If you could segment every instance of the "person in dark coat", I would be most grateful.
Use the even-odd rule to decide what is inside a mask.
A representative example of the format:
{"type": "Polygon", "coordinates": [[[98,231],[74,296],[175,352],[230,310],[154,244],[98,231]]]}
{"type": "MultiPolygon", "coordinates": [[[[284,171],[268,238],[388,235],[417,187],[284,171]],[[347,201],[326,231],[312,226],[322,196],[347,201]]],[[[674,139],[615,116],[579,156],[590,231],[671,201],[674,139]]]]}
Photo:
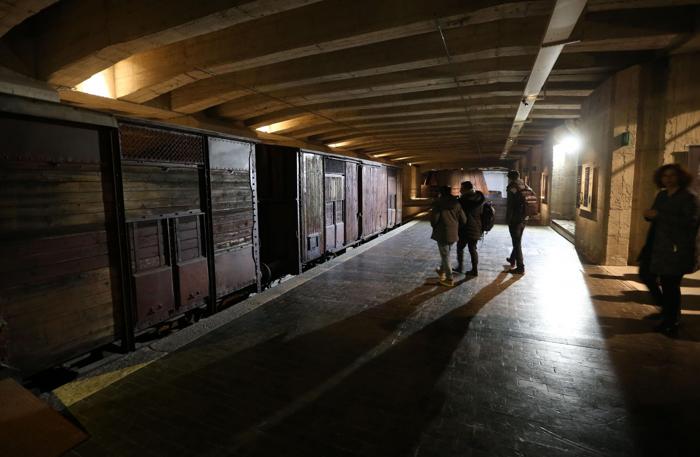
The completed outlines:
{"type": "Polygon", "coordinates": [[[698,227],[698,205],[696,197],[688,188],[693,179],[679,164],[668,164],[657,169],[654,175],[654,181],[661,190],[657,195],[651,209],[645,211],[644,216],[647,221],[651,222],[646,241],[639,257],[639,276],[648,288],[655,302],[663,310],[659,316],[662,320],[655,330],[667,333],[674,333],[678,328],[681,312],[681,292],[680,287],[683,276],[696,270],[695,244],[698,227]]]}
{"type": "Polygon", "coordinates": [[[451,195],[450,187],[444,187],[441,191],[439,198],[435,201],[431,209],[430,221],[433,230],[431,238],[437,242],[439,251],[441,258],[441,266],[436,270],[440,278],[440,284],[450,287],[454,285],[452,276],[452,272],[449,260],[449,256],[452,245],[458,240],[458,230],[460,225],[466,224],[467,220],[457,198],[451,195]]]}
{"type": "Polygon", "coordinates": [[[464,272],[464,250],[467,245],[470,254],[472,269],[465,274],[474,276],[478,276],[478,260],[477,243],[482,235],[482,227],[481,216],[485,199],[483,193],[474,189],[473,185],[470,181],[466,181],[461,184],[461,196],[459,200],[461,206],[467,218],[466,224],[460,226],[459,231],[459,239],[457,243],[457,258],[458,264],[454,271],[460,273],[464,272]]]}
{"type": "Polygon", "coordinates": [[[518,171],[513,170],[508,173],[509,182],[506,188],[507,194],[506,224],[508,225],[513,247],[510,256],[506,259],[513,268],[509,272],[513,274],[524,274],[524,261],[522,251],[522,239],[527,217],[525,208],[526,202],[522,192],[528,188],[521,179],[518,171]]]}

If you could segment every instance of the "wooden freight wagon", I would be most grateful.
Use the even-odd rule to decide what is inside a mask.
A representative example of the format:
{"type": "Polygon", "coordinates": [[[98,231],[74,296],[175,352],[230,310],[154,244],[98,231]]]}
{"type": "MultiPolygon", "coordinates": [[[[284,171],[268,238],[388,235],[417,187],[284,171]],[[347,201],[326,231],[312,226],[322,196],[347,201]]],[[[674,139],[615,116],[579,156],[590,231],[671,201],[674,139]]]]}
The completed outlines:
{"type": "Polygon", "coordinates": [[[28,375],[63,362],[121,338],[128,318],[123,305],[121,253],[124,247],[120,236],[119,183],[114,181],[114,165],[118,155],[115,148],[116,124],[112,117],[43,102],[0,96],[0,104],[5,112],[0,113],[0,128],[3,144],[0,154],[0,284],[0,362],[28,375]]]}
{"type": "Polygon", "coordinates": [[[217,301],[238,290],[258,283],[258,249],[254,154],[252,143],[222,138],[199,132],[185,131],[156,125],[121,122],[119,126],[126,226],[129,239],[129,254],[134,306],[134,326],[137,331],[171,319],[208,305],[210,311],[215,311],[217,301]]]}
{"type": "Polygon", "coordinates": [[[401,186],[399,169],[382,164],[313,151],[277,146],[257,144],[256,154],[259,201],[261,257],[267,280],[302,271],[304,267],[395,226],[401,224],[401,186]]]}

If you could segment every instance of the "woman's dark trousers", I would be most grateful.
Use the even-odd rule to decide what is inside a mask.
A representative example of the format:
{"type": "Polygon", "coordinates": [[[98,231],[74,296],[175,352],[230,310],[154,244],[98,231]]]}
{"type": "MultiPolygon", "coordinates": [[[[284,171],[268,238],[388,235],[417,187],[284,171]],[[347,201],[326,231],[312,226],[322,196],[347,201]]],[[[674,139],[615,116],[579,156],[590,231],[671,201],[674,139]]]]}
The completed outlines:
{"type": "Polygon", "coordinates": [[[649,271],[649,263],[643,260],[640,265],[639,276],[642,281],[648,288],[656,305],[662,308],[662,314],[664,322],[671,323],[675,323],[679,321],[681,310],[681,292],[680,287],[683,275],[657,275],[649,271]]]}

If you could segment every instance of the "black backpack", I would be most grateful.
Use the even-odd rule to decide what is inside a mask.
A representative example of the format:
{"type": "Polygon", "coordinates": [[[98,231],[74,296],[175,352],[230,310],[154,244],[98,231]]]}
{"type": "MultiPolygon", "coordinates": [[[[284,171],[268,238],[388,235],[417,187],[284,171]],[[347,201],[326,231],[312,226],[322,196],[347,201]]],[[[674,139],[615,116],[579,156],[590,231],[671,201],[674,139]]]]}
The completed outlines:
{"type": "Polygon", "coordinates": [[[486,201],[483,205],[481,216],[481,224],[483,232],[489,232],[493,227],[495,223],[495,208],[492,202],[486,201]]]}

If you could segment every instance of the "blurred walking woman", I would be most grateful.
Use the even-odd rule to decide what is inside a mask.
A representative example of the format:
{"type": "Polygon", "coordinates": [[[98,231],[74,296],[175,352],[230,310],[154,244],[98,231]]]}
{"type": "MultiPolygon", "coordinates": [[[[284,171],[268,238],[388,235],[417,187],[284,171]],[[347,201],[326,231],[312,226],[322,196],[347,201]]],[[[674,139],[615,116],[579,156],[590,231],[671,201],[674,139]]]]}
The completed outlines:
{"type": "Polygon", "coordinates": [[[678,164],[668,164],[657,169],[654,175],[654,181],[661,190],[657,195],[651,209],[645,211],[644,216],[646,220],[651,222],[646,242],[640,255],[640,277],[648,288],[656,304],[662,308],[661,316],[662,322],[655,329],[665,333],[673,333],[677,330],[681,313],[681,293],[680,286],[683,275],[695,271],[695,242],[698,226],[698,208],[696,197],[688,188],[693,178],[678,164]]]}

